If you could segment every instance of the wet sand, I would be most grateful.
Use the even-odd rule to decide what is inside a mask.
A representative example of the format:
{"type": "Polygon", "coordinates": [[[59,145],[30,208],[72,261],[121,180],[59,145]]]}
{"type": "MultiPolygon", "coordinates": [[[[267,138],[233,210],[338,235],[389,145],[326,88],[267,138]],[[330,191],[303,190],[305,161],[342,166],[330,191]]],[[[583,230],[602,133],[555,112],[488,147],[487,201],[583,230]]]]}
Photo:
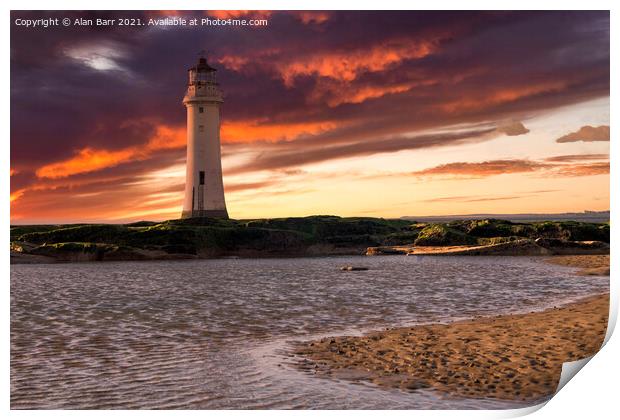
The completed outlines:
{"type": "Polygon", "coordinates": [[[576,274],[585,275],[610,275],[610,255],[567,255],[565,256],[557,256],[544,260],[547,262],[555,264],[579,268],[582,269],[576,274]]]}
{"type": "MultiPolygon", "coordinates": [[[[375,383],[380,386],[413,390],[431,387],[441,392],[460,397],[518,400],[537,400],[554,394],[559,381],[562,363],[591,356],[600,349],[606,332],[609,307],[609,294],[601,294],[566,306],[533,313],[479,318],[445,324],[434,324],[375,332],[359,337],[328,337],[317,341],[300,344],[295,351],[304,358],[299,367],[320,376],[375,383]]],[[[551,262],[590,270],[608,267],[609,256],[555,256],[551,262]]]]}

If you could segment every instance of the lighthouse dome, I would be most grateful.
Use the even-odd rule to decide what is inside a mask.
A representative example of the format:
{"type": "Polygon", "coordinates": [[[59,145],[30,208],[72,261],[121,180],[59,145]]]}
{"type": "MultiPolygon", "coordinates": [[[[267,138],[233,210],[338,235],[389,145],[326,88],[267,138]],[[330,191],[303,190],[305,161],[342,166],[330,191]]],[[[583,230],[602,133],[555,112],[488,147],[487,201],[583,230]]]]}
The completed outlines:
{"type": "Polygon", "coordinates": [[[210,66],[207,61],[205,57],[200,57],[198,63],[194,66],[189,69],[189,85],[202,84],[215,84],[217,83],[215,75],[216,69],[210,66]]]}

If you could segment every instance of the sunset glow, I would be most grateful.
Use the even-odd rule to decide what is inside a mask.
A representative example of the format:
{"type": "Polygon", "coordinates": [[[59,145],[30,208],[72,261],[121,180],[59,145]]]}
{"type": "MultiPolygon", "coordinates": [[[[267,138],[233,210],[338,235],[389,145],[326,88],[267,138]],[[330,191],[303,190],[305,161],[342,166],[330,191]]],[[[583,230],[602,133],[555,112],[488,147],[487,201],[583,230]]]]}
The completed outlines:
{"type": "MultiPolygon", "coordinates": [[[[224,92],[221,132],[224,180],[228,212],[233,219],[321,214],[388,217],[448,214],[566,212],[609,209],[609,12],[305,12],[209,11],[205,15],[216,18],[269,18],[269,26],[252,28],[154,28],[117,32],[110,28],[95,32],[79,28],[50,32],[11,27],[11,223],[119,222],[176,218],[180,216],[185,175],[186,116],[182,101],[189,67],[200,50],[206,50],[224,92]]],[[[183,16],[193,12],[178,11],[159,14],[183,16]]]]}

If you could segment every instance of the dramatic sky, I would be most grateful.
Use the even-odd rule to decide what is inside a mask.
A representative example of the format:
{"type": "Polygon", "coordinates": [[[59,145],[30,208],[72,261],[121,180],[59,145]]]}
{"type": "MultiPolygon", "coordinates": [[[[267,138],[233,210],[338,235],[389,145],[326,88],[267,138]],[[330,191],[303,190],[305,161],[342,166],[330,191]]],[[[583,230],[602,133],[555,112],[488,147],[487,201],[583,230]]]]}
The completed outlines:
{"type": "Polygon", "coordinates": [[[222,154],[228,211],[232,218],[270,217],[323,214],[394,217],[413,215],[582,211],[609,209],[609,12],[163,12],[12,12],[11,38],[11,223],[159,220],[180,216],[185,170],[185,110],[181,102],[187,81],[187,68],[196,63],[199,50],[206,50],[226,96],[222,114],[222,154]],[[168,16],[203,17],[237,16],[269,19],[266,27],[72,27],[25,28],[14,24],[16,18],[65,17],[105,18],[124,17],[160,18],[168,16]]]}

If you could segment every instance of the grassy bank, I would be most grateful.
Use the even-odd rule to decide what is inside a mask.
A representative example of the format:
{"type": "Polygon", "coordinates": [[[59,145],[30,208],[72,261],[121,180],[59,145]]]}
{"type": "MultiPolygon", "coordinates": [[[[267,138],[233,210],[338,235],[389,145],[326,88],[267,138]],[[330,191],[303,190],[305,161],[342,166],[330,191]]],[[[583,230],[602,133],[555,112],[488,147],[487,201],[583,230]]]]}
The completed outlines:
{"type": "Polygon", "coordinates": [[[609,242],[609,224],[571,222],[514,223],[502,220],[466,220],[447,223],[418,223],[400,219],[324,216],[246,220],[230,220],[208,218],[171,220],[162,222],[142,222],[123,224],[32,225],[11,227],[11,249],[14,254],[43,256],[63,261],[80,260],[180,258],[231,256],[281,256],[363,254],[368,247],[409,245],[417,246],[489,245],[524,239],[545,239],[559,241],[594,241],[609,242]]]}

